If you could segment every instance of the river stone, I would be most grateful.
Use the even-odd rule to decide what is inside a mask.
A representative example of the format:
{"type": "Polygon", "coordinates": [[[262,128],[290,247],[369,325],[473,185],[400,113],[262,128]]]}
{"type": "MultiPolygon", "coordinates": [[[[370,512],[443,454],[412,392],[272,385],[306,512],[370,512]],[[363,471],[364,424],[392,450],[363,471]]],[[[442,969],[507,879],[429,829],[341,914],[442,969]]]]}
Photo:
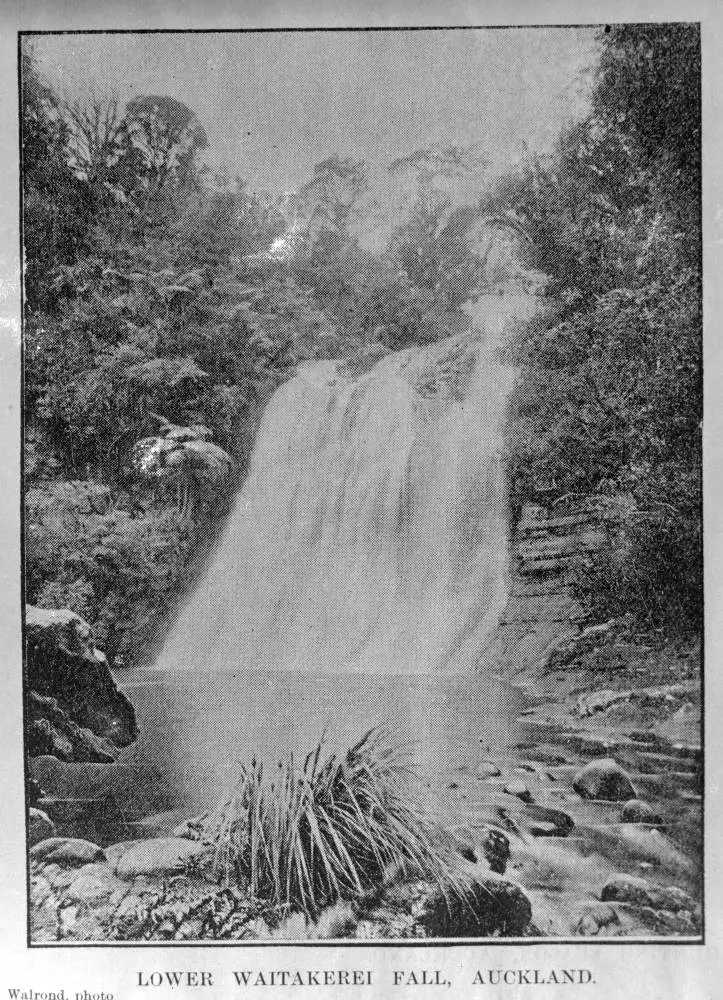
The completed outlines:
{"type": "Polygon", "coordinates": [[[582,798],[612,801],[626,801],[636,797],[635,789],[626,772],[611,758],[604,758],[599,760],[594,760],[581,769],[574,777],[572,783],[575,790],[582,798]]]}
{"type": "Polygon", "coordinates": [[[526,784],[520,780],[513,780],[504,785],[503,791],[508,794],[516,797],[526,803],[532,803],[533,797],[526,784]]]}
{"type": "Polygon", "coordinates": [[[123,885],[108,865],[90,864],[80,869],[76,877],[64,893],[66,900],[91,904],[107,898],[123,885]]]}
{"type": "Polygon", "coordinates": [[[76,868],[62,868],[56,864],[52,864],[40,869],[43,875],[57,893],[61,894],[68,887],[75,877],[76,873],[76,868]]]}
{"type": "Polygon", "coordinates": [[[501,776],[501,770],[495,764],[490,761],[482,761],[475,769],[475,773],[477,777],[484,780],[489,778],[501,776]]]}
{"type": "Polygon", "coordinates": [[[696,903],[687,893],[677,887],[664,887],[653,885],[643,878],[622,874],[616,874],[607,880],[600,894],[600,900],[633,904],[638,906],[649,907],[655,910],[666,910],[674,912],[685,910],[693,911],[696,903]]]}
{"type": "Polygon", "coordinates": [[[118,861],[126,851],[137,844],[138,840],[132,840],[114,843],[104,849],[107,860],[113,870],[116,871],[118,861]]]}
{"type": "Polygon", "coordinates": [[[645,801],[637,799],[631,799],[623,805],[620,815],[620,821],[623,823],[635,823],[662,824],[663,820],[661,816],[655,812],[651,806],[645,801]]]}
{"type": "Polygon", "coordinates": [[[521,827],[534,836],[543,836],[567,837],[576,825],[573,820],[565,811],[536,805],[529,805],[522,815],[517,818],[521,827]]]}
{"type": "Polygon", "coordinates": [[[168,837],[138,841],[121,855],[116,864],[115,869],[118,876],[127,879],[132,879],[140,875],[158,875],[175,873],[184,870],[192,861],[201,857],[207,850],[206,846],[185,838],[168,837]]]}
{"type": "Polygon", "coordinates": [[[30,807],[28,814],[28,841],[30,847],[44,840],[55,837],[56,833],[56,827],[48,815],[44,812],[36,808],[30,807]]]}
{"type": "Polygon", "coordinates": [[[54,837],[41,841],[31,848],[30,853],[31,861],[44,864],[55,864],[68,867],[82,865],[97,861],[105,860],[104,851],[97,845],[85,840],[72,838],[54,837]]]}
{"type": "Polygon", "coordinates": [[[510,855],[510,845],[509,838],[497,827],[487,826],[477,830],[479,837],[478,843],[479,849],[487,861],[491,871],[500,875],[504,874],[510,855]]]}
{"type": "Polygon", "coordinates": [[[532,820],[527,826],[528,832],[534,837],[554,837],[558,836],[558,831],[554,823],[540,820],[532,820]]]}
{"type": "Polygon", "coordinates": [[[506,937],[519,936],[524,933],[531,921],[532,909],[530,901],[520,886],[510,881],[491,875],[478,876],[470,885],[468,897],[462,899],[458,895],[449,893],[445,896],[437,887],[424,900],[417,917],[418,922],[431,937],[506,937]]]}
{"type": "Polygon", "coordinates": [[[615,936],[619,933],[621,925],[620,917],[616,908],[607,903],[596,903],[587,907],[576,923],[573,933],[578,936],[597,936],[603,934],[607,936],[615,936]]]}

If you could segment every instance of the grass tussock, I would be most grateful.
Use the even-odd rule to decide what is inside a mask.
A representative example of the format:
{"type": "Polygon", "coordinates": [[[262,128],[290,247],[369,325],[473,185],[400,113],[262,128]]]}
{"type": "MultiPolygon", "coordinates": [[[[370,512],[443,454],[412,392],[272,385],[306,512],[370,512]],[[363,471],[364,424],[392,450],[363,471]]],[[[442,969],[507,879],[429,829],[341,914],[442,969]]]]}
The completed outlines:
{"type": "Polygon", "coordinates": [[[321,908],[341,899],[351,900],[366,897],[381,889],[390,870],[435,882],[446,892],[464,895],[464,869],[452,836],[414,800],[409,787],[415,775],[409,764],[409,747],[392,740],[383,730],[374,728],[345,753],[322,757],[323,737],[300,765],[292,755],[270,768],[255,760],[242,766],[238,782],[228,799],[207,818],[203,835],[215,847],[216,872],[225,880],[243,884],[253,895],[314,917],[321,908]]]}

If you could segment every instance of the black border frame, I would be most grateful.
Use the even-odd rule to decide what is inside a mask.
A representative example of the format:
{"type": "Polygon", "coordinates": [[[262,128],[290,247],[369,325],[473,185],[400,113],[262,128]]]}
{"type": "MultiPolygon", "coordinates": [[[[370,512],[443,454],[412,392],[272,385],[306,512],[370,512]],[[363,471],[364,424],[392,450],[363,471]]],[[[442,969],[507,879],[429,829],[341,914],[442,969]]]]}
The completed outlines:
{"type": "MultiPolygon", "coordinates": [[[[563,23],[336,26],[243,27],[237,28],[171,28],[31,29],[17,31],[18,157],[19,238],[21,326],[20,349],[20,575],[22,674],[23,793],[25,838],[25,882],[26,946],[27,950],[163,948],[352,948],[443,948],[475,945],[545,947],[552,945],[601,946],[706,946],[706,807],[705,709],[706,701],[705,616],[706,604],[704,591],[702,605],[700,688],[701,708],[700,732],[702,757],[701,832],[701,893],[702,927],[700,936],[597,938],[558,937],[546,938],[332,939],[321,941],[250,940],[246,941],[123,941],[33,942],[31,938],[30,911],[30,873],[28,819],[28,780],[31,776],[29,756],[25,737],[27,721],[27,679],[25,589],[25,345],[23,153],[22,55],[24,40],[33,37],[79,35],[153,35],[306,34],[381,32],[506,31],[541,29],[606,29],[610,23],[647,27],[653,24],[697,24],[701,65],[700,92],[703,97],[704,66],[702,56],[702,21],[681,19],[674,21],[614,21],[563,23]]],[[[703,157],[701,144],[699,211],[701,237],[699,246],[701,327],[701,355],[699,377],[705,415],[703,350],[705,329],[703,278],[703,157]]],[[[700,530],[704,539],[703,470],[701,466],[700,530]]],[[[706,563],[701,545],[701,571],[706,563]]]]}

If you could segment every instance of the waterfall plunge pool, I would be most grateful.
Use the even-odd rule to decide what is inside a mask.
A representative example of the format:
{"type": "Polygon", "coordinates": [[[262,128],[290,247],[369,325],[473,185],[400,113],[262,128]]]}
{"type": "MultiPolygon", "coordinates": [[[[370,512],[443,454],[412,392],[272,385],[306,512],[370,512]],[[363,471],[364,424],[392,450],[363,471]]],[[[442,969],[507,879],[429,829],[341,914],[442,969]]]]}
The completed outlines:
{"type": "Polygon", "coordinates": [[[181,821],[215,804],[235,783],[240,762],[255,758],[274,764],[291,752],[303,758],[325,734],[325,752],[343,751],[354,744],[373,726],[384,726],[396,740],[410,743],[410,761],[420,780],[419,794],[439,804],[456,824],[485,797],[485,783],[476,774],[484,760],[515,756],[515,744],[524,736],[525,724],[517,719],[525,703],[524,694],[505,682],[476,674],[315,674],[311,672],[253,671],[178,672],[146,669],[119,674],[118,683],[135,704],[140,731],[137,741],[121,753],[117,764],[64,764],[52,758],[36,758],[32,768],[40,783],[61,800],[76,801],[65,832],[110,843],[123,838],[168,831],[181,821]]]}

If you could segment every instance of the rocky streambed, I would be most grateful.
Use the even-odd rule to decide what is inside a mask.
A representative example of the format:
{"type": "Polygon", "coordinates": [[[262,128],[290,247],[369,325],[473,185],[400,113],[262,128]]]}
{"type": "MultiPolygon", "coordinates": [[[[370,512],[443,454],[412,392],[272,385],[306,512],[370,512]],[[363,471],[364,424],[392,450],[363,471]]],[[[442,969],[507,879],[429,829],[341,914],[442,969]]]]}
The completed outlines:
{"type": "MultiPolygon", "coordinates": [[[[176,809],[127,823],[120,811],[94,822],[86,804],[37,794],[29,819],[31,937],[34,942],[250,939],[484,937],[698,939],[702,932],[702,819],[703,763],[700,736],[700,653],[696,644],[652,645],[633,633],[627,618],[589,624],[574,598],[574,565],[605,536],[587,511],[524,511],[515,545],[516,564],[511,598],[486,662],[527,691],[528,699],[507,740],[480,715],[480,726],[458,757],[427,778],[427,792],[445,809],[474,888],[465,905],[448,904],[436,886],[396,873],[373,896],[335,904],[313,921],[252,898],[242,885],[221,885],[192,813],[176,809]]],[[[113,725],[113,714],[125,719],[129,710],[106,680],[92,691],[107,690],[112,710],[99,719],[88,698],[63,699],[62,687],[51,688],[53,672],[34,670],[39,695],[54,698],[69,721],[79,704],[84,726],[74,728],[46,711],[47,724],[31,716],[31,746],[72,760],[72,744],[82,760],[98,761],[116,752],[112,739],[124,746],[135,723],[113,725]]],[[[106,677],[83,629],[80,643],[63,638],[77,666],[81,657],[106,677]]],[[[466,689],[444,706],[463,705],[466,689]]]]}
{"type": "Polygon", "coordinates": [[[59,836],[41,802],[31,813],[31,933],[33,941],[282,939],[325,938],[526,937],[697,937],[701,932],[699,851],[701,778],[700,755],[695,747],[642,731],[613,734],[589,727],[572,728],[526,716],[524,730],[529,738],[500,754],[483,745],[484,758],[472,766],[460,765],[434,792],[448,810],[474,889],[471,905],[449,905],[436,886],[413,879],[394,877],[372,897],[331,907],[314,922],[250,897],[241,886],[220,885],[214,873],[212,851],[199,838],[200,825],[169,814],[148,819],[145,840],[126,840],[103,847],[80,838],[59,836]]]}

